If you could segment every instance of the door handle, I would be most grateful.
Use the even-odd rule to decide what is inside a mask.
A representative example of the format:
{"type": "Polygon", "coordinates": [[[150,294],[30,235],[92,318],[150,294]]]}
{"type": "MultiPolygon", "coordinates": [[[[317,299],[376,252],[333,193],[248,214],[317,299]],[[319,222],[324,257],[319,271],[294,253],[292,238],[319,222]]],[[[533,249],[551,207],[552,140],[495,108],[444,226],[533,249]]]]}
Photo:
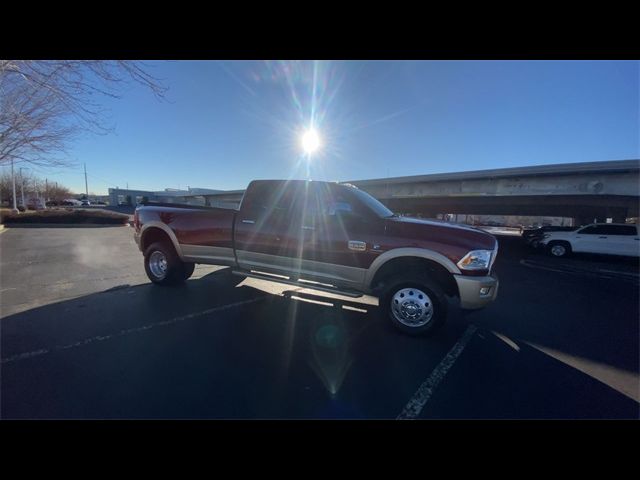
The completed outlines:
{"type": "Polygon", "coordinates": [[[308,230],[310,231],[315,230],[315,227],[309,226],[302,226],[302,230],[308,230]]]}
{"type": "Polygon", "coordinates": [[[600,236],[597,238],[604,239],[609,238],[606,236],[600,236]]]}
{"type": "Polygon", "coordinates": [[[255,224],[255,221],[254,220],[250,220],[244,219],[243,218],[242,223],[247,224],[255,224]]]}

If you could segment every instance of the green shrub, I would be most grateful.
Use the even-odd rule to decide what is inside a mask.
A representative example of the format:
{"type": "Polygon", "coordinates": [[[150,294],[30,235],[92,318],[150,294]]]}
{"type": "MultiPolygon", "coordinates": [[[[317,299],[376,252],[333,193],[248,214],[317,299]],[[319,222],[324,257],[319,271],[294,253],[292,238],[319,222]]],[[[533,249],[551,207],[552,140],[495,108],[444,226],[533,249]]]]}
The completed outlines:
{"type": "Polygon", "coordinates": [[[55,209],[43,210],[28,214],[12,214],[4,215],[3,223],[8,224],[38,224],[42,223],[59,224],[105,224],[122,225],[128,223],[129,219],[128,215],[118,213],[104,210],[88,210],[68,208],[66,209],[55,209]]]}

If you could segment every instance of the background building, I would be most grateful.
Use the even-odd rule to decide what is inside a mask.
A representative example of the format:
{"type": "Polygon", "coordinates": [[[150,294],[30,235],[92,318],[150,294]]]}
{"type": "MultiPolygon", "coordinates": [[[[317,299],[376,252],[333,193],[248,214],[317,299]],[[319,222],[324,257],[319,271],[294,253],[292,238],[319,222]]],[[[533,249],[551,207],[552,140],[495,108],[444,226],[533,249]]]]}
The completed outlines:
{"type": "MultiPolygon", "coordinates": [[[[425,218],[436,218],[459,223],[502,226],[555,225],[578,226],[594,222],[623,222],[638,218],[640,206],[640,160],[621,160],[522,167],[352,181],[348,182],[369,193],[387,205],[396,213],[425,218]]],[[[198,188],[183,190],[167,189],[155,192],[117,189],[109,189],[109,204],[134,206],[144,199],[160,202],[236,208],[240,203],[244,190],[226,191],[198,188]]]]}

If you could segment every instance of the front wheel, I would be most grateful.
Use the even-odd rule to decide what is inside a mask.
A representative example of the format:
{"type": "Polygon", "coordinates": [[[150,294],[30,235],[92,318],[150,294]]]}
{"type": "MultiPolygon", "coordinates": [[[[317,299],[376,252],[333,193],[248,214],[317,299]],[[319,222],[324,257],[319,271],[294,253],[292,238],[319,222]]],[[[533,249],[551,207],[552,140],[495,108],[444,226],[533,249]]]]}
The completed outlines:
{"type": "Polygon", "coordinates": [[[559,258],[568,256],[571,252],[571,245],[567,242],[550,242],[547,247],[550,255],[559,258]]]}
{"type": "Polygon", "coordinates": [[[429,335],[441,328],[447,318],[447,302],[443,290],[439,285],[427,278],[420,275],[397,277],[391,280],[380,297],[380,309],[385,312],[393,325],[402,332],[411,335],[429,335]]]}

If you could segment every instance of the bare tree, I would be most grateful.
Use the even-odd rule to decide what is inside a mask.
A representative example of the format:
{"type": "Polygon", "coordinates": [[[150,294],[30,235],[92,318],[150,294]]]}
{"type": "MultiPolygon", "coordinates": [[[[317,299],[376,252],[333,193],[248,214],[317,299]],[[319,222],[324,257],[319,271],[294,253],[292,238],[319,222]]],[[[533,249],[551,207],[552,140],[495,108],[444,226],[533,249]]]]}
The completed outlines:
{"type": "MultiPolygon", "coordinates": [[[[19,171],[16,175],[16,181],[19,200],[22,196],[22,190],[24,190],[25,199],[36,197],[59,201],[72,197],[70,189],[65,186],[53,181],[47,181],[30,172],[24,173],[19,171]]],[[[12,178],[9,172],[5,171],[0,173],[0,206],[7,205],[11,205],[12,199],[12,178]]]]}
{"type": "Polygon", "coordinates": [[[63,157],[69,143],[82,131],[90,131],[96,133],[106,133],[110,131],[100,99],[105,97],[118,98],[123,83],[134,81],[147,87],[159,98],[163,98],[166,88],[160,85],[159,80],[149,74],[141,62],[129,61],[78,61],[74,60],[44,61],[0,60],[0,164],[19,161],[44,166],[64,165],[68,163],[63,157]]]}

